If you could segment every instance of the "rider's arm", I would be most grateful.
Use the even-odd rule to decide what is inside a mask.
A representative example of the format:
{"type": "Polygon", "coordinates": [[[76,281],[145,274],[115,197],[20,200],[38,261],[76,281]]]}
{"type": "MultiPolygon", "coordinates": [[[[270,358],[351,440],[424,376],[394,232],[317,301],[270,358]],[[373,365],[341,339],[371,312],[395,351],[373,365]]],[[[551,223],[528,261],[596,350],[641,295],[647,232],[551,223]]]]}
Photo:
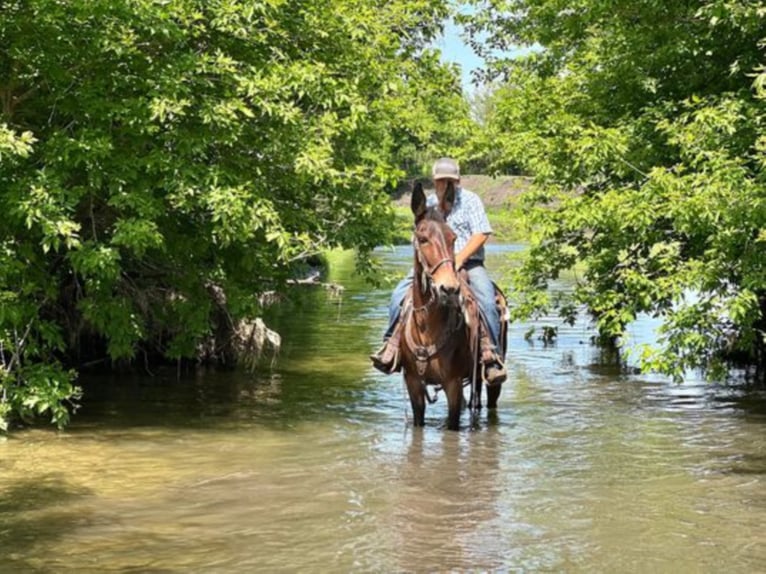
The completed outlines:
{"type": "Polygon", "coordinates": [[[460,269],[465,261],[469,259],[473,255],[484,245],[489,237],[489,233],[475,233],[470,238],[468,242],[458,254],[456,254],[456,269],[460,269]]]}

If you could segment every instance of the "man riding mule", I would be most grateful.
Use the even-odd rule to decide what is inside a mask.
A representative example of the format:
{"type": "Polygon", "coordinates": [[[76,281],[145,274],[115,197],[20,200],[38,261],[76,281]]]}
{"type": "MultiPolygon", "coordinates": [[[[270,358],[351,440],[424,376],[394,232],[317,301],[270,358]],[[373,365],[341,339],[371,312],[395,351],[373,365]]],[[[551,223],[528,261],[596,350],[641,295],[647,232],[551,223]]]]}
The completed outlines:
{"type": "MultiPolygon", "coordinates": [[[[444,219],[455,235],[454,250],[454,267],[455,271],[464,270],[468,275],[470,290],[464,283],[461,287],[465,299],[474,299],[478,304],[483,326],[480,339],[481,362],[483,366],[483,377],[489,385],[500,385],[508,377],[501,358],[498,354],[501,328],[501,319],[496,302],[495,287],[484,266],[484,245],[492,231],[482,201],[476,194],[459,186],[460,176],[458,163],[449,158],[441,158],[434,163],[432,173],[436,194],[428,197],[425,207],[436,210],[444,219]]],[[[374,366],[388,375],[400,367],[400,344],[402,327],[400,319],[403,303],[413,284],[413,270],[393,290],[389,310],[389,326],[384,336],[385,344],[378,352],[370,356],[374,366]]]]}

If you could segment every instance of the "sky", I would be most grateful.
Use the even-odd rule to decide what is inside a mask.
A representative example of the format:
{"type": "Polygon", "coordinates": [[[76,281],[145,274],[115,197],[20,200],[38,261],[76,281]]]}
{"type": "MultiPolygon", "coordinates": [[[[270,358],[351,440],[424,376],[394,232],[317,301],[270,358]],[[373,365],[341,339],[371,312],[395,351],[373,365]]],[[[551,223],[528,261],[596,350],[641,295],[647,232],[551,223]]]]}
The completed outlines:
{"type": "MultiPolygon", "coordinates": [[[[457,25],[450,18],[445,25],[443,36],[434,42],[434,46],[441,51],[443,61],[458,63],[461,67],[461,76],[463,89],[465,94],[473,94],[477,88],[471,83],[471,70],[483,67],[483,60],[473,52],[469,45],[465,43],[461,37],[462,27],[457,25]]],[[[519,57],[541,49],[539,46],[528,47],[512,46],[504,55],[508,57],[519,57]]]]}
{"type": "Polygon", "coordinates": [[[461,65],[462,84],[465,93],[472,93],[475,89],[471,82],[471,71],[482,66],[483,62],[460,37],[461,28],[456,25],[451,19],[445,26],[443,37],[435,42],[435,46],[441,50],[443,61],[457,63],[461,65]]]}

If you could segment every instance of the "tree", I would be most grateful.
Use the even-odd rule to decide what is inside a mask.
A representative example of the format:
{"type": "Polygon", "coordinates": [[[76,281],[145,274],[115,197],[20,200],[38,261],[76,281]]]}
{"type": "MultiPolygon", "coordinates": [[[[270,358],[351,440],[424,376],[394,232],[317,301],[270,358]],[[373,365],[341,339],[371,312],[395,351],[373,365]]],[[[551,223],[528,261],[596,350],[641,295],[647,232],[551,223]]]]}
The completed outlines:
{"type": "Polygon", "coordinates": [[[24,417],[48,412],[60,426],[68,419],[67,401],[77,396],[72,367],[88,361],[179,360],[197,355],[202,344],[212,340],[215,357],[229,361],[224,338],[239,321],[259,313],[259,294],[282,284],[306,258],[330,247],[355,247],[364,258],[393,228],[385,188],[397,179],[401,133],[410,130],[415,147],[428,145],[436,128],[426,120],[443,109],[435,93],[417,86],[451,74],[425,47],[439,30],[448,8],[442,0],[394,0],[380,4],[359,0],[281,1],[5,0],[0,21],[0,226],[0,360],[0,428],[14,412],[24,417]],[[424,119],[411,116],[412,110],[424,111],[424,119]]]}
{"type": "Polygon", "coordinates": [[[724,377],[734,353],[761,367],[765,366],[766,269],[764,263],[766,216],[763,47],[766,36],[766,3],[741,0],[706,0],[679,2],[608,0],[509,0],[478,3],[469,25],[474,38],[487,34],[486,48],[498,50],[515,43],[537,47],[538,51],[515,61],[492,59],[487,70],[504,81],[493,97],[494,109],[486,129],[472,144],[499,170],[518,162],[535,177],[536,191],[528,197],[531,221],[537,234],[516,286],[525,293],[518,312],[526,314],[555,303],[567,319],[582,307],[593,317],[602,340],[615,342],[625,335],[625,328],[640,312],[664,317],[659,349],[644,349],[642,365],[681,378],[687,369],[702,368],[713,378],[724,377]],[[576,265],[578,281],[572,296],[555,302],[544,293],[548,281],[576,265]]]}

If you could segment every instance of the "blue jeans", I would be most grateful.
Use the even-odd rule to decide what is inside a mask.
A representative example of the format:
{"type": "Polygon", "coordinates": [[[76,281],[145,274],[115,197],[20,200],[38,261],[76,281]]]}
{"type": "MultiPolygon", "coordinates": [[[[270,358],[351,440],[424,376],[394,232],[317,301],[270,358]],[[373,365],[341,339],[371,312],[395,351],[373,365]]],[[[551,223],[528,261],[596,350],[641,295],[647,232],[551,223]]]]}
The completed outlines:
{"type": "MultiPolygon", "coordinates": [[[[494,286],[484,266],[478,262],[468,261],[464,267],[468,272],[472,290],[477,300],[480,310],[489,329],[492,342],[497,350],[498,344],[500,329],[500,318],[495,301],[495,293],[494,286]]],[[[407,276],[399,282],[393,291],[389,305],[389,324],[384,336],[385,340],[390,338],[400,314],[402,303],[413,281],[413,270],[410,270],[407,276]]]]}

